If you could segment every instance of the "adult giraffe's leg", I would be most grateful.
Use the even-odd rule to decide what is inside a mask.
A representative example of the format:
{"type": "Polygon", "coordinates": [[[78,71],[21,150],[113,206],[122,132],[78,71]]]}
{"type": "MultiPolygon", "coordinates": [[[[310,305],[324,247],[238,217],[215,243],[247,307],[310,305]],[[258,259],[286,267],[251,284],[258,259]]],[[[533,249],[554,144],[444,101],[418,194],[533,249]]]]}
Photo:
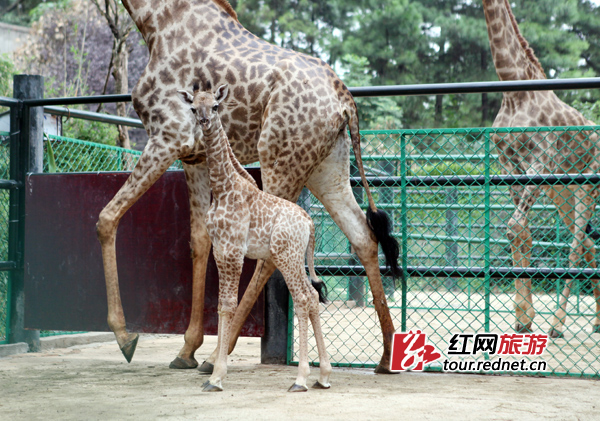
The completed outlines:
{"type": "MultiPolygon", "coordinates": [[[[541,192],[540,186],[526,186],[520,192],[518,198],[513,197],[516,205],[516,209],[507,224],[507,236],[511,244],[512,255],[515,266],[524,268],[530,265],[532,242],[531,232],[528,225],[529,224],[528,215],[531,208],[535,203],[541,192]]],[[[516,332],[530,332],[535,313],[532,300],[531,285],[531,279],[526,278],[524,279],[517,278],[515,281],[515,311],[517,321],[515,327],[516,332]]]]}
{"type": "Polygon", "coordinates": [[[380,271],[378,253],[378,245],[372,232],[367,225],[365,213],[361,210],[354,197],[349,181],[349,142],[344,132],[338,139],[337,143],[331,153],[314,171],[307,182],[307,186],[325,207],[333,219],[348,238],[366,271],[373,298],[373,302],[378,315],[383,337],[383,344],[384,348],[381,360],[375,371],[379,373],[390,373],[390,363],[392,339],[395,330],[385,296],[380,271]]]}
{"type": "MultiPolygon", "coordinates": [[[[569,257],[569,266],[572,268],[581,267],[584,260],[592,268],[596,268],[595,255],[595,245],[586,232],[586,228],[594,212],[598,191],[590,186],[574,187],[569,200],[572,211],[567,213],[563,216],[563,220],[569,228],[574,237],[571,247],[571,251],[569,257]]],[[[554,338],[562,337],[562,331],[566,318],[566,314],[568,299],[571,291],[573,279],[571,278],[566,281],[565,286],[561,294],[558,307],[553,319],[552,325],[549,335],[554,338]]],[[[600,328],[599,313],[600,315],[600,291],[598,291],[598,280],[594,279],[592,282],[594,286],[594,294],[596,301],[596,314],[593,324],[594,325],[593,332],[597,332],[600,328]]]]}
{"type": "Polygon", "coordinates": [[[195,352],[203,343],[203,318],[205,298],[205,284],[207,263],[211,245],[210,239],[204,222],[206,214],[210,205],[210,188],[206,163],[194,165],[184,165],[190,203],[191,243],[193,264],[192,297],[192,305],[189,325],[184,336],[185,343],[178,355],[170,364],[169,368],[180,369],[196,368],[198,364],[194,356],[195,352]]]}
{"type": "Polygon", "coordinates": [[[130,362],[137,344],[138,335],[133,333],[129,334],[126,330],[126,324],[119,291],[116,252],[116,235],[119,222],[126,211],[145,193],[176,159],[174,152],[170,150],[162,143],[162,139],[151,137],[148,145],[132,173],[118,192],[101,212],[97,226],[97,234],[101,245],[107,292],[108,312],[108,325],[115,334],[118,344],[126,359],[130,362]]]}

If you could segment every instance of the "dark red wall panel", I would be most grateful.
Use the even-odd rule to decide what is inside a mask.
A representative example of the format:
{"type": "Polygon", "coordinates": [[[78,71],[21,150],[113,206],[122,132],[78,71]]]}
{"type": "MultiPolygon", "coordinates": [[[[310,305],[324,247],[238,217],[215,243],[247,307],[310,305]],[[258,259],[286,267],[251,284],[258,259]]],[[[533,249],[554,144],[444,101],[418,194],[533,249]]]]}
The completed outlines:
{"type": "MultiPolygon", "coordinates": [[[[28,177],[27,184],[25,249],[25,322],[28,329],[102,331],[108,330],[106,293],[100,245],[96,237],[95,226],[100,212],[128,178],[128,173],[84,173],[80,174],[36,174],[28,177]]],[[[165,173],[150,190],[125,214],[120,223],[117,236],[117,254],[120,288],[128,329],[135,332],[184,333],[188,325],[191,306],[192,268],[190,242],[189,202],[183,171],[173,171],[165,173]]],[[[218,273],[211,253],[207,274],[205,312],[205,334],[217,334],[218,273]]],[[[243,336],[262,336],[264,329],[264,300],[262,294],[242,330],[243,336]]],[[[240,298],[252,276],[256,261],[246,260],[240,286],[240,298]]],[[[259,178],[259,170],[252,170],[252,176],[259,178]]]]}

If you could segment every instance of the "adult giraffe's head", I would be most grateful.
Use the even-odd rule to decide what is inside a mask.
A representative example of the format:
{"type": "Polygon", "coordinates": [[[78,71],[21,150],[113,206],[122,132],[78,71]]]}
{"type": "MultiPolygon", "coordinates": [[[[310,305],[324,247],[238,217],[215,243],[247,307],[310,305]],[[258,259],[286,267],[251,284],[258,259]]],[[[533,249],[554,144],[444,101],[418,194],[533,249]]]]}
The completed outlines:
{"type": "Polygon", "coordinates": [[[178,95],[182,102],[188,106],[197,123],[203,131],[208,131],[213,127],[218,115],[219,106],[227,96],[228,92],[228,85],[224,84],[218,87],[213,95],[210,84],[207,84],[206,90],[202,91],[195,85],[193,93],[184,90],[178,90],[178,95]]]}

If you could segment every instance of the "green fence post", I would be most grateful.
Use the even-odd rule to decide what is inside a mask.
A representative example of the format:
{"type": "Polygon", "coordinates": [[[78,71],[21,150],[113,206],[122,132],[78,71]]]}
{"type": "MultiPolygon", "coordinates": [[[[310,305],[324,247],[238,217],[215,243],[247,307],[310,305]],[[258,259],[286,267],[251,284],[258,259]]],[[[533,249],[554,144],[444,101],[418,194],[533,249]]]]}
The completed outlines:
{"type": "MultiPolygon", "coordinates": [[[[10,287],[9,305],[10,309],[10,320],[8,342],[13,343],[24,342],[28,343],[30,352],[35,352],[41,350],[39,330],[27,330],[24,323],[25,309],[24,278],[24,229],[25,207],[25,187],[22,187],[11,193],[11,210],[17,217],[18,228],[9,231],[14,237],[9,239],[10,250],[9,259],[17,262],[17,268],[10,273],[9,281],[10,287]]],[[[11,142],[18,141],[18,157],[14,163],[11,155],[11,178],[25,185],[26,173],[31,172],[43,172],[43,107],[30,108],[24,105],[14,116],[15,120],[11,122],[11,133],[20,133],[15,137],[11,137],[11,142]]],[[[30,75],[14,75],[14,97],[20,100],[38,98],[43,98],[43,77],[30,75]]]]}
{"type": "Polygon", "coordinates": [[[490,135],[489,130],[486,130],[484,138],[485,138],[485,192],[485,223],[485,240],[484,244],[485,274],[485,317],[484,328],[486,332],[490,332],[490,309],[491,279],[490,275],[491,259],[490,238],[491,232],[491,210],[490,201],[491,197],[490,180],[490,135]]]}
{"type": "Polygon", "coordinates": [[[401,267],[402,265],[401,282],[402,291],[401,300],[402,304],[401,319],[401,331],[406,333],[407,325],[407,277],[408,255],[408,237],[407,214],[407,178],[406,145],[406,136],[403,132],[400,137],[401,157],[400,167],[401,181],[401,250],[402,256],[401,267]]]}

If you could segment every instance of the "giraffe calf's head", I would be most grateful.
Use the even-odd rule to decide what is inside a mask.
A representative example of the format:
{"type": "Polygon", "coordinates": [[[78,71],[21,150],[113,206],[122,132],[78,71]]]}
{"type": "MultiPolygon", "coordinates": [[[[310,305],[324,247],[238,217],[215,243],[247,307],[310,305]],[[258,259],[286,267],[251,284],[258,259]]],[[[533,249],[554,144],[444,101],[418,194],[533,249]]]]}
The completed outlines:
{"type": "Polygon", "coordinates": [[[180,99],[185,105],[189,106],[191,112],[200,126],[202,130],[207,130],[211,128],[213,123],[218,117],[218,111],[220,103],[227,97],[228,91],[228,84],[220,85],[217,89],[214,94],[209,90],[207,91],[195,90],[193,94],[185,90],[178,90],[177,92],[180,99]]]}

